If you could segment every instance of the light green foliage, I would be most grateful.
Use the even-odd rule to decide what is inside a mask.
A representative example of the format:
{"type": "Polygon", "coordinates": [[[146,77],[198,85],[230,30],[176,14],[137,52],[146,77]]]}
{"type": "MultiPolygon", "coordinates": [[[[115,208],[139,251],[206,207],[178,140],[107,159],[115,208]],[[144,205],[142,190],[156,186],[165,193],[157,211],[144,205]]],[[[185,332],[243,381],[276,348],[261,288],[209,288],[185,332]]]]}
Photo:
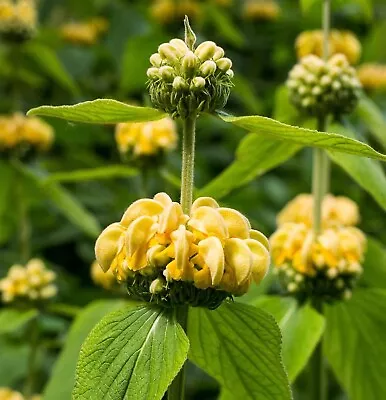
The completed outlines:
{"type": "Polygon", "coordinates": [[[281,343],[281,336],[277,325],[273,318],[262,310],[248,305],[237,303],[224,303],[214,311],[199,308],[191,309],[189,316],[188,330],[191,346],[189,357],[192,361],[218,381],[223,389],[225,398],[230,398],[269,400],[279,399],[284,400],[292,398],[286,374],[282,364],[280,351],[281,343]]]}
{"type": "Polygon", "coordinates": [[[386,249],[384,245],[375,239],[367,236],[367,249],[363,266],[363,274],[361,280],[361,282],[370,287],[377,288],[381,288],[386,289],[386,249]]]}
{"type": "Polygon", "coordinates": [[[38,316],[38,312],[36,309],[26,310],[19,310],[12,308],[5,308],[0,311],[0,334],[7,334],[18,330],[23,328],[26,324],[38,316]]]}
{"type": "Polygon", "coordinates": [[[327,307],[326,316],[325,352],[329,362],[338,380],[347,391],[350,400],[384,399],[386,395],[385,381],[386,371],[386,344],[384,335],[386,330],[386,291],[381,289],[357,289],[354,293],[352,299],[345,302],[340,302],[332,306],[327,307]]]}
{"type": "Polygon", "coordinates": [[[149,305],[134,307],[129,306],[107,315],[93,330],[86,340],[81,349],[76,375],[76,383],[73,394],[73,399],[114,400],[144,399],[160,400],[168,387],[186,360],[189,344],[187,337],[170,310],[156,308],[149,305]]]}

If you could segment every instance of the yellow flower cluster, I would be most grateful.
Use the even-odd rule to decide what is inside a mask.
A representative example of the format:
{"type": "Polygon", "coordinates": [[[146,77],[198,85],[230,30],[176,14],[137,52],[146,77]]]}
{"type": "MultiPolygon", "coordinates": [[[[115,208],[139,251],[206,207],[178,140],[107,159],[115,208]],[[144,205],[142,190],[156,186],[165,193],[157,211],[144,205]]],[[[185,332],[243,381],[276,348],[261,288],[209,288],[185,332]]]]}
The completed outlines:
{"type": "Polygon", "coordinates": [[[94,283],[95,284],[107,290],[111,290],[116,284],[116,280],[115,276],[112,271],[113,270],[109,270],[105,273],[100,267],[99,263],[96,261],[94,261],[91,266],[91,268],[90,272],[91,278],[94,283]]]}
{"type": "MultiPolygon", "coordinates": [[[[349,31],[332,30],[329,39],[329,48],[330,56],[337,54],[344,54],[351,65],[357,63],[361,54],[361,44],[355,35],[349,31]]],[[[323,51],[323,32],[320,30],[313,30],[311,31],[303,31],[297,38],[295,44],[297,55],[299,59],[311,54],[322,57],[323,51]]]]}
{"type": "Polygon", "coordinates": [[[244,4],[243,13],[245,19],[256,20],[262,20],[271,21],[275,20],[279,17],[281,10],[279,5],[276,1],[272,0],[246,0],[244,4]]]}
{"type": "Polygon", "coordinates": [[[214,199],[208,197],[198,198],[193,204],[189,215],[184,214],[180,204],[172,201],[166,193],[159,193],[152,199],[141,199],[131,204],[124,214],[120,222],[108,226],[100,235],[95,245],[96,257],[100,266],[105,272],[112,270],[120,282],[135,281],[139,276],[149,280],[149,289],[154,295],[159,293],[165,297],[169,286],[174,282],[185,282],[199,290],[212,289],[238,296],[246,293],[252,281],[259,283],[266,274],[270,261],[267,238],[261,232],[251,229],[248,219],[236,210],[220,207],[214,199]]]}
{"type": "Polygon", "coordinates": [[[140,123],[121,123],[116,126],[115,137],[119,151],[122,153],[132,152],[134,156],[148,156],[155,155],[166,150],[171,150],[175,148],[177,143],[178,138],[174,121],[170,118],[166,118],[155,121],[140,123]]]}
{"type": "Polygon", "coordinates": [[[56,278],[56,274],[52,271],[46,268],[42,260],[38,259],[31,259],[25,266],[19,265],[13,265],[9,270],[7,276],[0,281],[0,291],[2,295],[2,300],[7,303],[11,302],[18,298],[24,298],[33,301],[52,298],[57,294],[57,288],[54,282],[56,278]]]}
{"type": "Polygon", "coordinates": [[[36,5],[34,0],[20,0],[16,1],[10,0],[0,0],[0,33],[16,39],[24,39],[30,37],[36,28],[37,22],[37,12],[36,5]]]}
{"type": "Polygon", "coordinates": [[[96,43],[99,39],[107,30],[109,25],[107,20],[103,18],[99,17],[95,17],[86,22],[71,22],[63,25],[60,29],[60,34],[63,39],[71,43],[85,45],[92,45],[96,43]]]}
{"type": "Polygon", "coordinates": [[[52,127],[39,118],[35,117],[26,117],[18,113],[16,113],[10,116],[0,116],[0,150],[9,150],[21,145],[27,145],[38,150],[47,150],[53,142],[54,136],[52,127]]]}
{"type": "MultiPolygon", "coordinates": [[[[0,400],[26,400],[24,396],[19,392],[18,392],[6,387],[0,387],[0,400]]],[[[39,395],[33,395],[33,396],[28,399],[30,400],[41,400],[41,396],[39,395]]]]}
{"type": "Polygon", "coordinates": [[[150,7],[150,14],[152,18],[161,24],[168,24],[173,22],[182,20],[186,14],[191,20],[197,18],[201,13],[201,8],[200,3],[196,0],[154,0],[152,5],[150,7]]]}
{"type": "MultiPolygon", "coordinates": [[[[360,219],[358,205],[349,198],[341,196],[334,196],[329,194],[324,197],[322,207],[322,225],[324,228],[336,226],[350,226],[357,225],[360,219]]],[[[303,223],[308,227],[312,227],[312,219],[313,213],[312,209],[313,205],[313,196],[310,194],[300,194],[290,201],[278,215],[277,218],[277,224],[280,226],[288,222],[303,223]]]]}
{"type": "Polygon", "coordinates": [[[367,63],[360,66],[357,71],[359,79],[365,89],[381,89],[386,90],[386,65],[371,63],[367,63]]]}

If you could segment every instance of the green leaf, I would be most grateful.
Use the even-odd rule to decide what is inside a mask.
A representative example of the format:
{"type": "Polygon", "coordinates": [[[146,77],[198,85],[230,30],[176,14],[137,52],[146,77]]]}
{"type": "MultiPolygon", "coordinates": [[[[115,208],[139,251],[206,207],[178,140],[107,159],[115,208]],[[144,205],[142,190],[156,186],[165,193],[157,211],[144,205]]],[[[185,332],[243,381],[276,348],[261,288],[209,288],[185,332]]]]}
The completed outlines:
{"type": "Polygon", "coordinates": [[[138,174],[138,170],[137,169],[124,166],[120,165],[112,165],[110,166],[78,170],[66,172],[53,173],[47,177],[43,184],[54,182],[80,182],[85,181],[107,179],[127,177],[134,176],[138,174]]]}
{"type": "Polygon", "coordinates": [[[139,122],[157,120],[165,117],[165,114],[153,108],[132,106],[112,99],[99,99],[85,102],[73,105],[53,106],[43,106],[32,109],[28,111],[27,115],[36,115],[54,117],[74,122],[98,124],[114,124],[122,122],[139,122]]]}
{"type": "MultiPolygon", "coordinates": [[[[351,155],[332,152],[329,151],[328,154],[332,161],[344,169],[351,177],[355,181],[374,198],[377,203],[386,211],[386,177],[381,164],[377,161],[366,158],[360,158],[351,155]]],[[[331,128],[334,132],[338,132],[346,137],[355,137],[355,135],[349,130],[338,124],[334,124],[331,128]]]]}
{"type": "Polygon", "coordinates": [[[231,94],[237,96],[238,98],[244,105],[249,112],[255,113],[259,113],[263,109],[263,105],[261,100],[255,93],[253,88],[248,80],[240,75],[241,74],[236,74],[233,80],[234,86],[231,94]]]}
{"type": "Polygon", "coordinates": [[[95,327],[82,346],[76,372],[76,383],[73,394],[74,400],[80,399],[95,400],[109,399],[113,400],[144,399],[160,400],[170,384],[185,362],[189,346],[189,342],[182,328],[168,309],[162,309],[146,305],[133,308],[127,307],[108,315],[95,327]]]}
{"type": "Polygon", "coordinates": [[[44,400],[70,400],[75,381],[75,373],[77,361],[82,344],[95,325],[107,314],[113,311],[120,309],[125,306],[127,302],[116,300],[99,300],[91,303],[77,316],[69,331],[64,347],[54,366],[50,379],[44,391],[44,400]]]}
{"type": "Polygon", "coordinates": [[[23,48],[29,56],[38,64],[39,68],[43,71],[60,85],[71,92],[76,95],[79,94],[79,90],[72,78],[65,69],[58,58],[54,51],[48,47],[42,44],[35,41],[31,41],[23,48]]]}
{"type": "Polygon", "coordinates": [[[303,13],[308,13],[317,2],[320,2],[320,0],[300,0],[300,5],[303,13]]]}
{"type": "Polygon", "coordinates": [[[361,278],[361,282],[368,286],[375,288],[381,288],[386,289],[386,247],[381,243],[371,237],[367,236],[367,249],[363,266],[363,273],[361,278]]]}
{"type": "Polygon", "coordinates": [[[279,329],[273,318],[264,311],[245,304],[226,302],[214,311],[201,308],[192,308],[189,313],[189,324],[188,330],[191,346],[189,358],[196,364],[219,382],[225,392],[225,397],[231,399],[256,400],[275,399],[282,400],[291,399],[291,393],[287,377],[281,359],[281,337],[279,329]]]}
{"type": "Polygon", "coordinates": [[[0,334],[7,334],[15,331],[20,329],[25,326],[28,322],[37,317],[38,313],[37,309],[25,310],[21,310],[10,308],[7,308],[0,310],[0,334]]]}
{"type": "Polygon", "coordinates": [[[338,380],[347,391],[350,400],[384,399],[386,395],[385,377],[386,373],[386,343],[385,339],[386,325],[386,291],[382,289],[356,289],[350,301],[338,302],[334,305],[326,307],[326,321],[325,344],[324,349],[329,362],[338,380]]]}
{"type": "Polygon", "coordinates": [[[284,162],[293,156],[302,147],[298,145],[265,138],[252,133],[246,136],[241,142],[236,152],[236,160],[218,176],[203,188],[199,190],[199,196],[213,196],[219,199],[225,196],[233,190],[246,184],[252,180],[284,162]]]}
{"type": "Polygon", "coordinates": [[[341,135],[333,133],[321,132],[314,130],[292,126],[280,122],[266,117],[258,116],[248,116],[238,117],[222,116],[223,120],[250,131],[263,137],[285,141],[305,146],[318,147],[323,149],[357,155],[386,161],[386,155],[379,153],[366,144],[353,139],[347,138],[341,135]]]}
{"type": "Polygon", "coordinates": [[[283,339],[283,360],[290,380],[292,383],[307,364],[324,331],[324,317],[317,312],[308,303],[299,308],[294,299],[269,296],[264,296],[256,301],[254,305],[262,308],[273,315],[278,322],[282,331],[283,339]]]}
{"type": "Polygon", "coordinates": [[[5,387],[14,387],[20,380],[24,378],[27,372],[28,365],[29,347],[27,344],[17,344],[5,336],[0,336],[0,352],[1,356],[0,369],[0,386],[5,387]]]}
{"type": "Polygon", "coordinates": [[[370,132],[383,147],[386,150],[386,121],[380,109],[370,98],[363,96],[360,101],[355,111],[358,116],[367,126],[370,132]]]}
{"type": "Polygon", "coordinates": [[[44,178],[38,176],[32,171],[18,164],[14,166],[22,175],[26,179],[36,188],[38,192],[53,203],[61,212],[71,222],[85,233],[94,238],[98,236],[101,230],[99,223],[94,216],[85,209],[81,203],[64,188],[55,182],[47,183],[44,178]]]}
{"type": "Polygon", "coordinates": [[[13,217],[9,213],[9,207],[11,203],[12,199],[12,195],[14,191],[14,181],[15,175],[13,170],[9,164],[5,162],[0,160],[0,177],[1,175],[0,189],[0,244],[7,240],[9,236],[10,232],[10,228],[11,222],[9,217],[13,217]]]}

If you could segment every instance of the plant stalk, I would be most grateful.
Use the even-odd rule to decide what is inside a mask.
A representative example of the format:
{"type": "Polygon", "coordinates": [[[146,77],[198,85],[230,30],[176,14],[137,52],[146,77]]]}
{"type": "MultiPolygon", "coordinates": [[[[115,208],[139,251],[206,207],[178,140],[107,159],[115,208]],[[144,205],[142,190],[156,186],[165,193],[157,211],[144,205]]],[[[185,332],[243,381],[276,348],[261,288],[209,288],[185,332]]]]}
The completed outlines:
{"type": "Polygon", "coordinates": [[[30,350],[28,360],[28,369],[25,384],[24,390],[24,394],[26,398],[30,398],[35,392],[35,385],[36,363],[38,353],[39,339],[40,334],[39,333],[38,317],[37,317],[31,321],[29,333],[29,338],[30,350]]]}
{"type": "Polygon", "coordinates": [[[181,185],[181,205],[184,213],[189,214],[193,200],[194,174],[195,146],[195,137],[196,115],[183,120],[183,135],[182,162],[181,185]]]}
{"type": "MultiPolygon", "coordinates": [[[[167,400],[184,400],[185,396],[185,375],[186,363],[185,363],[169,387],[167,393],[167,400]]],[[[188,310],[188,306],[180,306],[175,309],[176,318],[179,323],[182,327],[185,333],[187,332],[188,310]]]]}
{"type": "Polygon", "coordinates": [[[17,182],[17,191],[19,207],[19,246],[20,258],[22,263],[26,263],[30,256],[30,242],[31,228],[29,220],[28,211],[27,199],[24,192],[23,187],[22,181],[17,182]]]}

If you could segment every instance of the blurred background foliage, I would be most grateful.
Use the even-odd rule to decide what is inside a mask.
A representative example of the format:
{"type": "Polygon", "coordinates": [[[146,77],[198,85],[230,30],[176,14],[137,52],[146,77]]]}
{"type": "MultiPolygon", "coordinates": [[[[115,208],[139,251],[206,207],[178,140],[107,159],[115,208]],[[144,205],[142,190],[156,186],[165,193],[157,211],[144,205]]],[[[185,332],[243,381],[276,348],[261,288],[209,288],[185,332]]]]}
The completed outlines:
{"type": "MultiPolygon", "coordinates": [[[[222,46],[233,61],[235,76],[235,86],[226,109],[227,113],[238,115],[256,114],[274,117],[281,121],[296,124],[302,123],[288,102],[283,84],[292,65],[296,62],[295,39],[304,30],[320,29],[320,1],[302,1],[306,13],[302,13],[299,2],[294,0],[263,1],[266,9],[257,11],[255,0],[69,0],[65,1],[39,0],[39,26],[35,37],[21,45],[0,42],[0,114],[22,111],[44,104],[70,104],[99,97],[110,98],[141,105],[149,105],[146,87],[146,73],[149,57],[161,42],[183,35],[182,16],[187,13],[200,40],[212,40],[222,46]],[[104,29],[90,29],[86,35],[76,37],[64,32],[63,25],[75,21],[95,25],[95,17],[105,21],[104,29]]],[[[76,124],[49,119],[55,131],[55,141],[52,149],[28,165],[34,176],[20,166],[10,171],[4,167],[6,160],[0,160],[0,276],[4,276],[10,265],[19,261],[18,247],[19,217],[16,197],[17,183],[22,181],[31,221],[31,253],[46,260],[59,274],[60,302],[83,307],[92,300],[113,296],[93,285],[90,276],[90,266],[94,258],[94,243],[100,229],[119,219],[124,209],[140,196],[141,178],[138,169],[124,169],[114,138],[114,127],[76,124]],[[83,175],[74,176],[73,170],[84,170],[83,175]],[[95,171],[102,168],[99,176],[95,171]]],[[[222,204],[235,208],[250,218],[254,227],[269,235],[275,230],[275,215],[295,194],[311,191],[311,150],[301,150],[287,162],[244,185],[226,193],[220,199],[222,204]]],[[[353,31],[363,45],[360,63],[386,63],[386,3],[382,0],[341,1],[334,1],[332,24],[334,28],[353,31]]],[[[205,116],[199,120],[197,139],[196,188],[202,188],[220,173],[234,160],[236,149],[246,133],[212,116],[205,116]]],[[[360,228],[384,243],[386,238],[383,209],[339,167],[333,165],[331,189],[334,194],[348,196],[359,204],[362,216],[360,228]]],[[[147,190],[149,196],[164,190],[177,200],[181,153],[177,151],[168,155],[163,166],[151,170],[147,190]]],[[[22,339],[16,336],[1,354],[0,385],[17,385],[25,371],[26,349],[16,344],[22,339]],[[18,369],[9,367],[16,362],[18,369]]],[[[349,121],[360,139],[382,150],[379,141],[369,134],[378,118],[384,124],[386,105],[386,84],[366,93],[380,107],[366,120],[355,114],[349,121]]],[[[49,342],[50,332],[54,332],[55,341],[44,350],[40,383],[42,387],[63,342],[71,318],[59,318],[53,315],[46,322],[49,342]]],[[[208,400],[218,392],[212,380],[193,373],[189,384],[193,391],[206,391],[208,400]]],[[[203,399],[202,392],[190,397],[203,399]]]]}

